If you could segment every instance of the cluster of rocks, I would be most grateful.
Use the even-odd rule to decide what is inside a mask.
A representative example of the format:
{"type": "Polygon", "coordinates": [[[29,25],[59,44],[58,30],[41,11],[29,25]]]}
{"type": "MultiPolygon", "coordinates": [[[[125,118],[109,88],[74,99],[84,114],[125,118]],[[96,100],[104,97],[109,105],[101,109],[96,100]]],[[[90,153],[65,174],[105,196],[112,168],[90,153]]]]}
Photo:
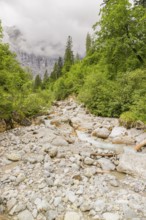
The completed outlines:
{"type": "Polygon", "coordinates": [[[146,156],[145,152],[139,153],[133,152],[132,145],[145,139],[146,133],[142,130],[130,129],[130,130],[120,127],[117,119],[112,119],[95,117],[89,114],[83,107],[78,105],[72,100],[68,100],[63,102],[57,102],[49,112],[48,116],[40,117],[43,121],[42,125],[17,128],[0,134],[0,177],[1,181],[0,186],[0,219],[27,220],[116,220],[129,219],[142,220],[146,219],[146,195],[145,168],[146,164],[145,160],[146,156]],[[131,176],[117,172],[117,170],[123,171],[130,174],[135,174],[138,176],[131,176]],[[132,166],[132,158],[128,159],[131,155],[137,159],[132,166]],[[138,157],[143,161],[142,166],[139,161],[136,167],[136,162],[138,157]],[[130,146],[124,151],[125,145],[130,146]]]}

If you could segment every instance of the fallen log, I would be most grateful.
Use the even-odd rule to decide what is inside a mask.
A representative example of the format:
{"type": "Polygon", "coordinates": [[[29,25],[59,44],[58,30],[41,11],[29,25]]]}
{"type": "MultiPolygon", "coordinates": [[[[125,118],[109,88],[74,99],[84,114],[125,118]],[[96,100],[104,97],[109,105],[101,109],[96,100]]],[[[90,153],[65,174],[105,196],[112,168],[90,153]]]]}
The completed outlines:
{"type": "Polygon", "coordinates": [[[98,156],[100,156],[107,157],[105,156],[109,157],[113,157],[117,155],[116,153],[91,153],[90,156],[92,158],[98,156]]]}
{"type": "Polygon", "coordinates": [[[140,151],[142,147],[146,146],[146,140],[143,141],[139,144],[134,147],[134,148],[136,151],[140,151]]]}

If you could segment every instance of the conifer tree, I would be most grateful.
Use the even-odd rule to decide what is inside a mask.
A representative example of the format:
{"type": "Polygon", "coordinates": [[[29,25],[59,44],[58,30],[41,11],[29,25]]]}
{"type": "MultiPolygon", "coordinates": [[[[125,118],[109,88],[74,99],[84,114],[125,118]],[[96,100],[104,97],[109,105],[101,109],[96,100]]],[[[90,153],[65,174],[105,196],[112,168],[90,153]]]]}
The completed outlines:
{"type": "Polygon", "coordinates": [[[88,55],[92,45],[92,42],[91,37],[89,33],[87,33],[86,42],[86,55],[88,55]]]}
{"type": "Polygon", "coordinates": [[[59,57],[58,60],[58,65],[57,74],[57,78],[59,78],[62,74],[63,62],[62,57],[59,57]]]}
{"type": "Polygon", "coordinates": [[[36,75],[34,82],[34,89],[37,89],[41,87],[42,83],[41,77],[38,75],[36,75]]]}
{"type": "Polygon", "coordinates": [[[72,49],[72,39],[70,35],[67,40],[66,48],[64,58],[64,65],[63,70],[64,72],[68,72],[73,64],[74,64],[74,57],[72,49]]]}

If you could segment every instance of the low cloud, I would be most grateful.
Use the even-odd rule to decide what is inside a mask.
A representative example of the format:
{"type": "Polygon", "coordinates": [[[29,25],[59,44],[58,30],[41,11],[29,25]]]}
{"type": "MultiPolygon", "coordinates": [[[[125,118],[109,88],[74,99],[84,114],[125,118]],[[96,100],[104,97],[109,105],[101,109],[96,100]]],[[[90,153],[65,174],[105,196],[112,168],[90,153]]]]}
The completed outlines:
{"type": "Polygon", "coordinates": [[[100,7],[102,0],[80,0],[76,1],[66,0],[17,0],[0,0],[0,19],[2,19],[3,25],[10,26],[14,26],[14,25],[20,29],[29,46],[28,47],[33,51],[37,53],[43,53],[49,56],[58,55],[63,55],[64,50],[66,42],[68,35],[71,35],[73,39],[74,51],[83,54],[85,50],[85,41],[87,32],[92,32],[92,25],[98,20],[98,16],[100,7]]]}

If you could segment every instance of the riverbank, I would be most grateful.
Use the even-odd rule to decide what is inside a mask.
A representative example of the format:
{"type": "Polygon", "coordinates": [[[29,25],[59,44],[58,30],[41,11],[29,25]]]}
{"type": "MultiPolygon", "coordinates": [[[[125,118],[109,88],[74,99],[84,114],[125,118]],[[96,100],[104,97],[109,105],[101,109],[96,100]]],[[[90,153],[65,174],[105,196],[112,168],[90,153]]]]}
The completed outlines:
{"type": "Polygon", "coordinates": [[[137,219],[141,220],[146,218],[145,206],[146,202],[145,163],[146,156],[145,149],[139,153],[135,152],[133,148],[136,144],[146,139],[146,132],[142,129],[127,129],[120,126],[118,119],[104,118],[96,117],[90,114],[80,105],[79,105],[71,99],[64,101],[56,102],[49,112],[47,116],[39,116],[42,124],[38,125],[32,125],[28,127],[22,127],[13,129],[0,134],[0,141],[1,155],[0,164],[2,168],[0,172],[1,183],[0,194],[0,211],[9,215],[12,220],[73,220],[103,219],[108,220],[137,219]],[[118,173],[123,171],[125,174],[118,173]]]}

